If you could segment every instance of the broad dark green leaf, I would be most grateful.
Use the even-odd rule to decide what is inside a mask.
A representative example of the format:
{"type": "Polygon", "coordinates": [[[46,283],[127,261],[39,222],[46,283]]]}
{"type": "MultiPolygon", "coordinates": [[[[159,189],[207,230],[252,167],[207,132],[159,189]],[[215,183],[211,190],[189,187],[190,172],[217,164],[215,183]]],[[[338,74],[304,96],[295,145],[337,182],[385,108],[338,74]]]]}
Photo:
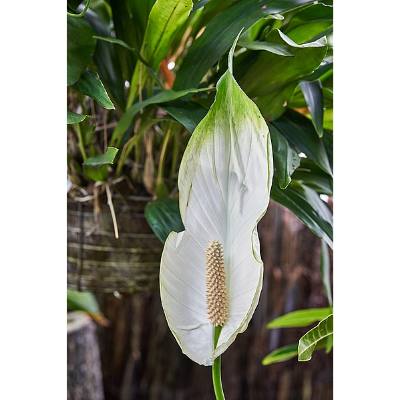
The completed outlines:
{"type": "Polygon", "coordinates": [[[286,137],[289,143],[316,163],[322,170],[331,175],[332,175],[332,170],[326,147],[324,146],[325,136],[323,140],[319,138],[311,121],[306,117],[292,110],[287,110],[285,114],[278,119],[272,122],[273,126],[278,129],[279,132],[286,137]]]}
{"type": "Polygon", "coordinates": [[[304,81],[300,82],[300,86],[304,96],[309,111],[311,115],[313,124],[319,137],[323,137],[323,123],[324,105],[324,101],[321,82],[317,80],[315,81],[304,81]]]}
{"type": "Polygon", "coordinates": [[[88,115],[78,114],[73,112],[67,111],[67,124],[76,124],[81,122],[85,120],[86,119],[88,115]]]}
{"type": "Polygon", "coordinates": [[[117,148],[113,147],[108,147],[105,153],[95,156],[88,158],[84,161],[84,165],[87,166],[96,167],[100,166],[113,164],[116,156],[119,150],[117,148]]]}
{"type": "Polygon", "coordinates": [[[259,50],[268,51],[275,54],[283,56],[293,56],[288,47],[280,44],[271,42],[263,41],[253,41],[249,42],[243,41],[239,41],[239,45],[250,50],[259,50]]]}
{"type": "Polygon", "coordinates": [[[107,165],[93,166],[87,165],[83,165],[83,173],[86,178],[91,181],[96,182],[105,182],[107,179],[109,175],[109,166],[107,165]]]}
{"type": "Polygon", "coordinates": [[[217,63],[228,50],[241,29],[247,29],[258,20],[266,15],[280,13],[300,6],[311,2],[307,0],[241,0],[234,3],[210,20],[203,34],[194,41],[178,72],[174,88],[179,89],[197,86],[203,77],[211,67],[217,63]]]}
{"type": "Polygon", "coordinates": [[[176,91],[172,90],[164,91],[160,92],[153,96],[141,102],[137,102],[127,109],[119,121],[113,133],[112,138],[112,145],[118,145],[122,139],[124,134],[129,128],[134,118],[138,112],[148,106],[148,105],[165,103],[176,100],[185,96],[189,94],[201,92],[209,90],[210,89],[186,89],[188,90],[176,91]]]}
{"type": "Polygon", "coordinates": [[[290,18],[289,22],[285,27],[285,32],[294,40],[299,43],[302,43],[313,40],[326,34],[332,30],[333,22],[333,7],[322,3],[318,3],[302,9],[297,12],[290,18]]]}
{"type": "Polygon", "coordinates": [[[332,292],[331,288],[330,269],[330,262],[329,249],[326,243],[322,240],[321,243],[321,274],[322,280],[324,287],[325,293],[327,297],[329,303],[332,307],[332,292]]]}
{"type": "Polygon", "coordinates": [[[196,103],[187,101],[178,101],[172,102],[161,106],[164,110],[176,120],[184,126],[188,131],[192,133],[198,124],[206,115],[208,110],[200,105],[196,103]]]}
{"type": "Polygon", "coordinates": [[[84,70],[91,61],[95,49],[96,41],[93,37],[93,32],[89,24],[82,18],[68,17],[67,18],[67,86],[71,85],[77,82],[84,70]]]}
{"type": "Polygon", "coordinates": [[[281,189],[285,189],[289,185],[291,181],[291,176],[296,169],[300,164],[300,159],[297,153],[290,145],[286,139],[274,126],[270,125],[269,127],[271,138],[273,152],[275,175],[278,181],[279,185],[281,189]]]}
{"type": "Polygon", "coordinates": [[[275,319],[267,324],[267,328],[286,328],[301,327],[305,327],[317,321],[321,321],[333,312],[330,306],[325,308],[314,308],[298,310],[290,312],[275,319]]]}
{"type": "Polygon", "coordinates": [[[295,170],[292,176],[293,179],[313,189],[320,194],[325,194],[329,196],[333,195],[333,181],[332,177],[317,166],[312,160],[305,158],[301,158],[300,162],[300,166],[295,170]]]}
{"type": "Polygon", "coordinates": [[[326,39],[322,38],[317,41],[300,45],[295,43],[288,37],[278,30],[274,30],[265,38],[269,42],[288,47],[293,56],[291,57],[285,57],[269,52],[251,52],[238,59],[238,79],[241,86],[248,95],[254,98],[262,113],[266,119],[273,120],[279,117],[284,111],[296,87],[302,78],[313,72],[320,64],[326,53],[326,39]]]}
{"type": "Polygon", "coordinates": [[[266,366],[272,364],[280,362],[286,361],[295,357],[298,355],[298,344],[296,343],[297,344],[293,344],[281,347],[273,351],[265,357],[262,361],[262,365],[266,366]]]}
{"type": "Polygon", "coordinates": [[[178,201],[168,198],[151,201],[147,204],[145,210],[145,218],[155,234],[162,242],[165,242],[170,232],[182,232],[184,229],[180,214],[178,201]]]}
{"type": "Polygon", "coordinates": [[[326,205],[315,191],[297,182],[292,180],[291,184],[284,190],[280,189],[278,184],[274,180],[271,191],[271,198],[290,210],[316,235],[327,242],[330,247],[332,247],[333,234],[332,223],[332,214],[326,205]]]}
{"type": "Polygon", "coordinates": [[[333,63],[329,58],[329,61],[326,57],[323,62],[321,64],[315,71],[308,75],[303,78],[303,80],[313,81],[318,79],[322,82],[333,74],[333,63]]]}
{"type": "Polygon", "coordinates": [[[321,321],[317,326],[313,328],[300,338],[298,348],[298,361],[309,361],[312,357],[314,351],[320,341],[333,335],[333,313],[321,321]]]}
{"type": "Polygon", "coordinates": [[[96,314],[100,312],[98,304],[93,294],[89,292],[81,292],[69,289],[67,291],[67,305],[69,310],[80,311],[84,311],[88,313],[96,314]]]}
{"type": "Polygon", "coordinates": [[[107,109],[115,109],[115,108],[106,91],[97,73],[87,70],[82,75],[78,82],[73,86],[82,93],[92,98],[97,102],[103,107],[107,109]]]}
{"type": "MultiPolygon", "coordinates": [[[[123,77],[121,64],[118,55],[117,50],[113,44],[98,39],[93,59],[96,66],[99,76],[114,104],[116,104],[120,109],[124,109],[126,101],[125,96],[125,81],[123,77]]],[[[104,37],[111,37],[111,30],[93,11],[89,10],[85,17],[92,27],[93,30],[96,35],[104,37]]]]}
{"type": "MultiPolygon", "coordinates": [[[[188,17],[192,8],[193,4],[191,0],[157,0],[154,4],[150,12],[144,37],[140,53],[155,71],[158,71],[160,63],[170,50],[171,45],[177,32],[188,17]]],[[[132,77],[130,90],[128,98],[128,106],[131,106],[141,88],[145,85],[148,75],[147,69],[139,62],[136,66],[132,77]]]]}

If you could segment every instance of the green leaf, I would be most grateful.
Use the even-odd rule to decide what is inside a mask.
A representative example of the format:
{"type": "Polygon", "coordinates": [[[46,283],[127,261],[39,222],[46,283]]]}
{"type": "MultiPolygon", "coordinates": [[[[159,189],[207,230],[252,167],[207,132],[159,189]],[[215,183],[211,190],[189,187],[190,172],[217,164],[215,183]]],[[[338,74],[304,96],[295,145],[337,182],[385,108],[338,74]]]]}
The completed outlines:
{"type": "Polygon", "coordinates": [[[243,41],[239,41],[239,45],[250,50],[261,50],[268,51],[275,54],[283,56],[293,56],[293,54],[289,51],[288,46],[286,46],[279,44],[271,42],[263,41],[255,41],[249,42],[243,41]]]}
{"type": "Polygon", "coordinates": [[[69,86],[77,82],[89,63],[90,63],[95,49],[96,41],[93,37],[93,33],[89,24],[82,18],[76,18],[68,16],[67,19],[67,85],[69,86]]]}
{"type": "Polygon", "coordinates": [[[267,328],[282,328],[303,327],[307,326],[317,321],[320,321],[332,313],[331,307],[324,308],[314,308],[298,310],[290,312],[275,319],[267,324],[267,328]]]}
{"type": "Polygon", "coordinates": [[[288,47],[293,56],[291,57],[285,57],[269,52],[251,52],[248,55],[244,54],[240,60],[238,78],[241,85],[247,94],[254,98],[265,118],[269,120],[273,120],[279,117],[284,111],[288,102],[301,79],[314,71],[320,64],[326,54],[327,44],[325,37],[316,41],[299,45],[293,41],[282,32],[278,30],[273,30],[266,38],[267,41],[288,47]]]}
{"type": "Polygon", "coordinates": [[[332,224],[332,214],[326,205],[315,191],[297,182],[292,180],[291,184],[284,190],[280,189],[278,185],[274,182],[272,186],[271,195],[272,199],[289,209],[316,235],[322,239],[332,248],[333,233],[332,224]]]}
{"type": "Polygon", "coordinates": [[[312,357],[312,355],[317,345],[320,341],[333,335],[333,314],[331,314],[321,321],[317,326],[313,328],[300,338],[298,346],[298,361],[309,361],[312,357]]]}
{"type": "Polygon", "coordinates": [[[187,101],[176,101],[162,106],[163,109],[176,120],[184,126],[188,131],[192,133],[201,120],[204,118],[208,110],[200,105],[196,103],[187,101]]]}
{"type": "Polygon", "coordinates": [[[272,364],[280,362],[286,361],[295,357],[298,355],[298,344],[296,343],[297,344],[293,344],[281,347],[273,351],[265,357],[262,361],[262,365],[266,366],[272,364]]]}
{"type": "Polygon", "coordinates": [[[322,89],[321,82],[317,80],[318,81],[304,81],[300,82],[300,86],[304,96],[309,111],[311,115],[313,124],[319,137],[323,137],[323,125],[324,103],[323,94],[322,89]]]}
{"type": "Polygon", "coordinates": [[[330,263],[329,250],[327,244],[323,241],[321,241],[321,275],[324,288],[329,304],[332,306],[332,292],[331,288],[330,269],[330,263]]]}
{"type": "Polygon", "coordinates": [[[180,214],[178,201],[167,198],[152,201],[147,204],[145,210],[145,218],[155,234],[163,243],[165,241],[171,231],[180,232],[185,229],[182,222],[180,214]]]}
{"type": "Polygon", "coordinates": [[[115,108],[106,91],[97,73],[87,70],[89,71],[85,71],[79,80],[74,86],[78,90],[82,93],[92,98],[98,102],[102,106],[107,109],[115,109],[115,108]]]}
{"type": "Polygon", "coordinates": [[[176,91],[172,90],[162,91],[151,97],[141,102],[137,102],[127,109],[119,121],[113,133],[111,141],[113,145],[118,145],[122,139],[124,134],[129,128],[134,118],[138,112],[148,106],[148,105],[166,103],[181,98],[189,94],[210,90],[211,89],[186,89],[188,90],[176,91]]]}
{"type": "Polygon", "coordinates": [[[311,121],[306,117],[292,110],[287,110],[285,114],[278,119],[272,122],[273,126],[283,135],[284,135],[291,145],[295,147],[299,152],[303,152],[306,156],[312,160],[324,171],[330,175],[332,175],[332,171],[326,148],[324,145],[325,137],[324,141],[318,137],[311,121]]]}
{"type": "MultiPolygon", "coordinates": [[[[187,19],[193,6],[192,0],[157,0],[153,6],[150,13],[142,45],[140,53],[155,71],[158,71],[160,62],[166,57],[177,32],[187,19]]],[[[148,74],[142,63],[137,63],[132,78],[130,92],[128,99],[128,106],[131,106],[140,88],[144,86],[148,77],[148,74]]]]}
{"type": "Polygon", "coordinates": [[[210,19],[203,34],[194,41],[182,63],[177,75],[175,85],[175,89],[180,89],[197,86],[203,77],[211,67],[217,63],[228,50],[241,29],[245,30],[261,18],[271,14],[275,14],[296,8],[311,1],[305,0],[240,0],[233,3],[230,7],[225,9],[214,17],[210,19]]]}
{"type": "Polygon", "coordinates": [[[88,116],[89,115],[85,115],[79,114],[73,112],[67,111],[67,124],[76,124],[81,122],[85,120],[88,116]]]}
{"type": "MultiPolygon", "coordinates": [[[[118,54],[117,50],[113,44],[98,39],[93,59],[97,69],[98,74],[114,104],[118,105],[119,109],[124,109],[126,101],[125,96],[125,80],[123,76],[121,63],[118,54]]],[[[111,30],[97,14],[89,10],[85,17],[91,25],[94,32],[99,36],[111,36],[111,30]]]]}
{"type": "Polygon", "coordinates": [[[83,311],[89,313],[95,314],[100,313],[99,307],[97,302],[93,294],[89,292],[81,292],[69,289],[67,291],[67,305],[69,310],[83,311]]]}
{"type": "Polygon", "coordinates": [[[285,189],[289,185],[291,181],[291,176],[296,169],[300,164],[300,159],[298,155],[295,150],[291,147],[286,139],[273,125],[269,126],[271,137],[273,152],[275,175],[278,181],[279,185],[281,189],[285,189]]]}
{"type": "Polygon", "coordinates": [[[84,161],[83,165],[87,166],[96,167],[100,166],[113,164],[116,156],[119,150],[117,148],[113,147],[108,147],[105,153],[100,155],[95,156],[88,158],[84,161]]]}
{"type": "Polygon", "coordinates": [[[83,173],[86,178],[94,182],[105,182],[107,179],[109,175],[109,169],[108,165],[92,166],[87,165],[83,165],[83,173]]]}
{"type": "Polygon", "coordinates": [[[313,189],[320,194],[325,194],[329,196],[333,195],[333,181],[332,177],[321,169],[311,160],[307,158],[301,158],[300,162],[300,166],[295,170],[292,176],[293,179],[313,189]]]}

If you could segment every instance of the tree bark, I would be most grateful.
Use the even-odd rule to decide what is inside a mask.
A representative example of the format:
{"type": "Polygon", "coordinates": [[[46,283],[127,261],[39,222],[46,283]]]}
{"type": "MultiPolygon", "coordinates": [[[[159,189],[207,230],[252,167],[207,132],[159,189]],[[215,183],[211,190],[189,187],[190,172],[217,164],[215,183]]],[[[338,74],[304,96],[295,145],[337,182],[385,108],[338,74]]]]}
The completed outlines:
{"type": "Polygon", "coordinates": [[[104,400],[104,395],[99,350],[95,325],[86,314],[79,312],[73,312],[68,314],[67,366],[68,374],[68,400],[104,400]]]}
{"type": "MultiPolygon", "coordinates": [[[[266,323],[278,316],[290,311],[303,308],[327,306],[320,275],[320,241],[289,211],[272,202],[267,213],[258,226],[263,261],[265,266],[264,283],[259,304],[247,330],[239,336],[222,357],[222,377],[226,398],[232,400],[332,400],[332,355],[317,352],[309,363],[300,363],[295,359],[282,363],[265,367],[260,364],[264,356],[278,347],[297,342],[307,329],[266,329],[266,323]]],[[[101,349],[106,400],[196,400],[213,399],[211,368],[199,366],[182,354],[179,347],[167,326],[158,291],[116,297],[105,294],[98,295],[102,310],[111,323],[110,327],[101,329],[101,349]]]]}

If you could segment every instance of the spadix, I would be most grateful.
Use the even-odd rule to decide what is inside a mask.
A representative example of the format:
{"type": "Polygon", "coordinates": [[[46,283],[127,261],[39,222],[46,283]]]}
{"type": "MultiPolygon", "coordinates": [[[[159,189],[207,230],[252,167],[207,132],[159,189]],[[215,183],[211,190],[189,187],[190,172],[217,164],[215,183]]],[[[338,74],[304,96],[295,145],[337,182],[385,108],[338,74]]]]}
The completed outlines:
{"type": "Polygon", "coordinates": [[[208,113],[195,130],[189,142],[181,162],[178,179],[180,211],[185,231],[178,233],[172,232],[167,238],[162,256],[160,272],[160,287],[162,304],[168,324],[183,352],[198,364],[211,365],[216,357],[223,353],[239,334],[245,330],[258,303],[262,285],[263,271],[256,225],[267,209],[273,172],[272,152],[268,128],[256,105],[245,95],[229,70],[219,79],[215,100],[208,113]],[[214,347],[214,331],[216,326],[222,326],[217,342],[214,347]]]}

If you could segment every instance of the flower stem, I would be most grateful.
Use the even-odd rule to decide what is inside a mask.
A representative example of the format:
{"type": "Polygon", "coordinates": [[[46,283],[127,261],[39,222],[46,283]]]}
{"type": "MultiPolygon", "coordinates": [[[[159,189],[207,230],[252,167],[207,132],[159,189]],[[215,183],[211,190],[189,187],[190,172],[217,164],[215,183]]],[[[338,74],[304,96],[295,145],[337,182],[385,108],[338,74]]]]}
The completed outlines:
{"type": "MultiPolygon", "coordinates": [[[[225,398],[222,385],[221,376],[221,355],[214,360],[212,367],[212,377],[214,389],[215,397],[216,400],[225,400],[225,398]]],[[[215,326],[214,331],[214,349],[216,348],[221,331],[222,327],[220,326],[215,326]]]]}

